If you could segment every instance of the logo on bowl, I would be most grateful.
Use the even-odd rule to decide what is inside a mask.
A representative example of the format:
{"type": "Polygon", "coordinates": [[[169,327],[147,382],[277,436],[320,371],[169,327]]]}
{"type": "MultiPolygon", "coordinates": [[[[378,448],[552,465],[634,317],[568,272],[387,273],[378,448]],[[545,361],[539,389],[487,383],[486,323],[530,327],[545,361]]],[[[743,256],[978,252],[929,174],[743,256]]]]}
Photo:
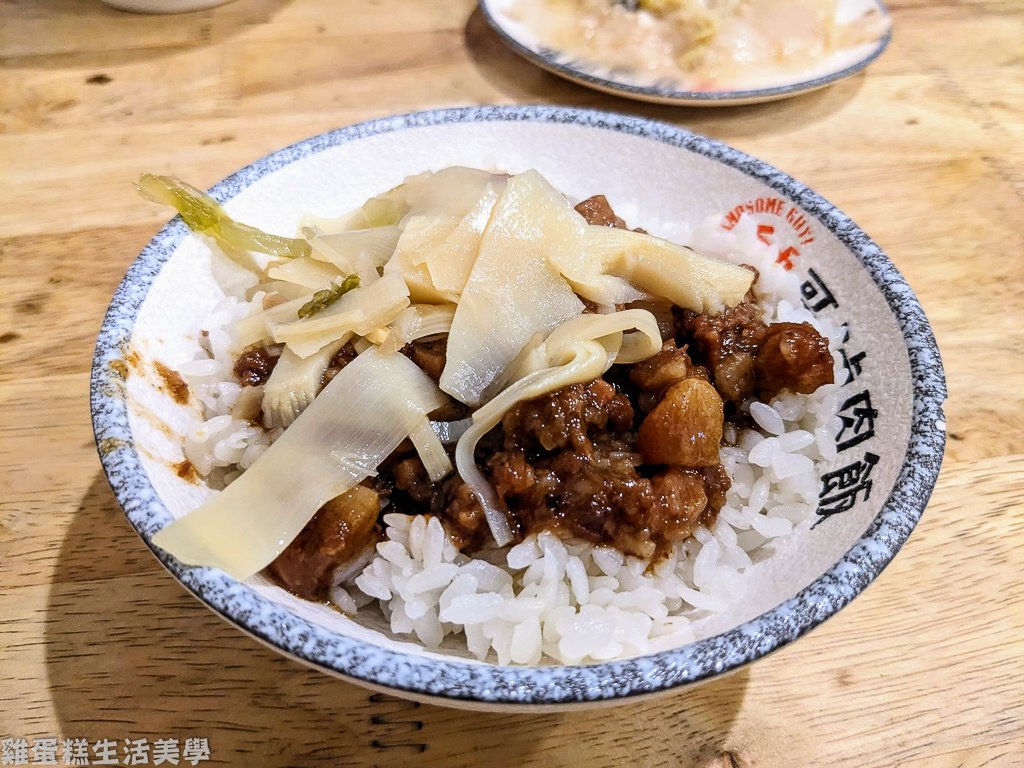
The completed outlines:
{"type": "Polygon", "coordinates": [[[757,226],[757,236],[760,241],[777,249],[777,256],[775,261],[788,271],[793,269],[795,261],[801,254],[801,248],[814,242],[815,238],[810,221],[796,206],[781,198],[773,196],[762,196],[736,205],[726,213],[720,226],[726,231],[731,231],[745,214],[753,219],[757,226]]]}
{"type": "MultiPolygon", "coordinates": [[[[748,200],[733,207],[724,216],[719,226],[725,231],[732,231],[745,216],[755,224],[757,239],[776,252],[775,263],[788,271],[794,268],[804,249],[816,240],[810,220],[792,203],[779,197],[768,195],[748,200]]],[[[815,527],[831,517],[851,509],[860,500],[868,500],[872,489],[872,472],[881,458],[868,450],[862,457],[824,474],[821,479],[815,527]]],[[[845,397],[840,406],[838,416],[840,423],[835,442],[837,457],[875,436],[875,421],[879,414],[872,405],[870,391],[866,388],[858,393],[845,397]]],[[[841,308],[834,292],[816,270],[807,266],[805,281],[800,285],[802,302],[807,309],[816,314],[841,308]]],[[[845,334],[839,351],[846,376],[839,384],[844,388],[853,385],[861,377],[866,351],[850,351],[851,331],[849,324],[843,323],[845,334]]]]}

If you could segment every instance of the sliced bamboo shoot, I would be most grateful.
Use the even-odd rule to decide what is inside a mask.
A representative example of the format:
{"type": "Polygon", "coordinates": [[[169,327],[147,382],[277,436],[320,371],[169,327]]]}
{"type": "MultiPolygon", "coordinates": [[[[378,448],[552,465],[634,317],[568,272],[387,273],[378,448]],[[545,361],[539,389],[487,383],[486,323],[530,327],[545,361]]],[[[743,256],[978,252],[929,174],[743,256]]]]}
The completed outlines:
{"type": "Polygon", "coordinates": [[[403,355],[382,356],[372,348],[346,366],[281,437],[238,479],[202,506],[155,534],[153,542],[186,564],[220,568],[236,578],[244,580],[270,563],[295,537],[323,504],[350,489],[375,472],[378,465],[421,423],[426,414],[448,401],[429,377],[403,355]]]}
{"type": "Polygon", "coordinates": [[[314,291],[323,289],[332,282],[345,276],[333,265],[327,264],[308,257],[301,257],[276,264],[268,269],[267,276],[274,280],[284,281],[314,291]]]}
{"type": "Polygon", "coordinates": [[[328,345],[304,359],[285,347],[264,387],[262,411],[264,424],[267,428],[289,427],[313,401],[321,389],[324,373],[334,356],[348,339],[344,338],[328,345]]]}
{"type": "Polygon", "coordinates": [[[364,336],[393,322],[409,304],[408,289],[399,274],[385,276],[373,284],[350,291],[322,311],[306,319],[274,323],[269,326],[275,340],[286,344],[298,356],[305,357],[315,353],[326,345],[352,333],[364,336]]]}
{"type": "Polygon", "coordinates": [[[455,309],[453,305],[416,304],[405,309],[391,325],[379,343],[382,353],[389,354],[396,352],[406,345],[421,338],[450,332],[455,309]]]}
{"type": "Polygon", "coordinates": [[[429,420],[425,417],[411,432],[409,436],[427,472],[431,482],[437,482],[450,473],[453,468],[449,457],[439,437],[432,428],[429,420]]]}
{"type": "Polygon", "coordinates": [[[698,313],[718,314],[723,308],[734,306],[740,302],[752,283],[755,275],[752,271],[696,252],[690,249],[647,234],[599,226],[589,226],[584,240],[586,251],[606,273],[620,277],[647,293],[668,299],[675,304],[698,313]]]}
{"type": "Polygon", "coordinates": [[[361,256],[366,253],[374,267],[382,267],[393,255],[401,233],[401,228],[396,225],[384,227],[332,234],[314,236],[310,240],[313,258],[333,265],[343,273],[350,274],[355,271],[361,256]]]}
{"type": "Polygon", "coordinates": [[[455,313],[447,347],[447,363],[440,381],[442,389],[466,404],[479,405],[485,390],[499,376],[536,332],[548,333],[568,318],[582,313],[583,305],[564,278],[549,265],[549,257],[566,239],[575,236],[575,221],[551,200],[562,196],[534,170],[510,178],[495,206],[481,240],[480,249],[455,313]]]}

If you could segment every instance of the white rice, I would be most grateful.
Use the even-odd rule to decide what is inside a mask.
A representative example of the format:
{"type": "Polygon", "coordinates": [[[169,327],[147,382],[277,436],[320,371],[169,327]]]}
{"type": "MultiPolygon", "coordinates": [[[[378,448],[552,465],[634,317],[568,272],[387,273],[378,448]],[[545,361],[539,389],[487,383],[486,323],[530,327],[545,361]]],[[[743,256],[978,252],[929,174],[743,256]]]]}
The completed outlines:
{"type": "MultiPolygon", "coordinates": [[[[693,622],[721,611],[742,598],[751,566],[773,552],[775,542],[810,524],[817,504],[819,466],[836,457],[838,386],[828,384],[810,396],[784,393],[767,403],[749,402],[749,412],[758,429],[737,430],[728,424],[720,459],[733,484],[712,529],[701,527],[654,565],[608,547],[563,540],[551,533],[532,535],[513,548],[485,550],[470,558],[456,550],[438,519],[386,514],[387,533],[365,569],[351,569],[331,591],[332,601],[348,615],[377,606],[397,635],[415,635],[425,646],[436,648],[448,637],[459,638],[474,656],[504,664],[537,664],[545,656],[567,665],[634,656],[669,648],[694,639],[693,622]]],[[[250,303],[226,298],[208,318],[200,358],[180,368],[209,417],[186,436],[185,455],[214,484],[226,483],[253,463],[276,436],[243,417],[260,391],[233,383],[232,364],[242,350],[234,348],[228,330],[233,322],[262,307],[259,294],[250,303]]],[[[686,238],[700,251],[757,267],[767,322],[810,322],[838,348],[843,330],[817,319],[801,305],[798,277],[775,266],[767,249],[756,239],[753,223],[743,218],[731,232],[722,231],[717,220],[707,222],[686,238]]]]}

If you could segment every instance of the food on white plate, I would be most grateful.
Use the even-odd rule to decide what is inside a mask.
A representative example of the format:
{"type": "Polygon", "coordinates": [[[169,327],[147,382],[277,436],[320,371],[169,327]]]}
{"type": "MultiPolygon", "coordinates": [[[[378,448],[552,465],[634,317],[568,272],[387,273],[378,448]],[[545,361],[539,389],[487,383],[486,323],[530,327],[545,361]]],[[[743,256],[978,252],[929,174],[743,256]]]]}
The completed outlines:
{"type": "Polygon", "coordinates": [[[744,225],[703,238],[721,259],[628,227],[601,195],[573,204],[535,170],[512,175],[455,167],[413,177],[340,218],[306,215],[295,238],[270,235],[233,221],[206,195],[173,178],[144,176],[139,186],[148,197],[173,204],[219,259],[224,254],[252,271],[246,295],[227,296],[202,323],[201,350],[178,367],[205,412],[182,446],[186,458],[217,494],[155,535],[153,542],[186,563],[220,568],[239,579],[266,578],[304,599],[329,602],[348,614],[381,610],[394,630],[436,648],[449,636],[479,658],[505,663],[584,662],[645,653],[692,639],[694,623],[740,600],[753,559],[770,555],[775,541],[810,523],[817,497],[818,467],[833,458],[836,405],[832,345],[842,334],[801,307],[798,279],[776,265],[744,225]]]}
{"type": "Polygon", "coordinates": [[[507,15],[525,25],[545,47],[610,72],[623,72],[643,85],[667,79],[693,91],[749,90],[809,79],[849,66],[863,55],[865,46],[875,45],[889,31],[889,21],[873,0],[509,0],[502,6],[507,15]]]}

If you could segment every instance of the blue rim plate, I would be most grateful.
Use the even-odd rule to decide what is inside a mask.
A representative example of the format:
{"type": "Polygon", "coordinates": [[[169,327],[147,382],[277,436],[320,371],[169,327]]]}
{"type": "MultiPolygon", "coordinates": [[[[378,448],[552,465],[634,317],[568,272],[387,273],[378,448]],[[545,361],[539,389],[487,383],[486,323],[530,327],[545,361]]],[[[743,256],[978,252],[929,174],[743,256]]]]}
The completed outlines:
{"type": "MultiPolygon", "coordinates": [[[[885,51],[892,39],[892,27],[863,57],[849,65],[810,79],[781,83],[776,86],[743,90],[697,91],[677,88],[672,82],[663,82],[656,85],[643,85],[631,82],[625,74],[620,78],[599,75],[586,62],[571,60],[563,53],[541,46],[517,33],[504,15],[494,7],[496,0],[480,0],[479,6],[484,17],[506,45],[526,60],[554,74],[581,85],[609,94],[646,102],[680,106],[738,106],[762,103],[785,99],[819,90],[862,71],[885,51]]],[[[889,9],[879,0],[873,0],[885,18],[890,18],[889,9]]]]}
{"type": "Polygon", "coordinates": [[[211,192],[222,203],[266,175],[289,164],[332,147],[378,135],[431,126],[466,123],[527,122],[575,126],[629,135],[695,154],[730,167],[789,197],[835,235],[869,274],[903,334],[912,378],[912,416],[909,444],[893,490],[866,531],[832,567],[789,600],[731,630],[679,648],[628,660],[581,666],[509,667],[419,656],[337,634],[293,614],[220,571],[185,566],[151,545],[151,536],[173,519],[147,476],[130,427],[123,379],[116,365],[130,345],[136,317],[156,276],[189,231],[177,217],[159,232],[133,264],[112,299],[97,341],[91,376],[91,411],[100,458],[115,495],[129,520],[163,565],[205,604],[233,624],[280,651],[317,668],[375,688],[447,704],[488,708],[607,703],[670,690],[736,669],[794,641],[843,608],[875,578],[898,552],[921,516],[937,478],[946,439],[942,424],[945,381],[938,349],[926,318],[909,285],[876,244],[846,216],[810,189],[767,164],[717,142],[665,124],[603,112],[549,107],[518,106],[444,109],[384,118],[324,133],[268,155],[217,184],[211,192]]]}

